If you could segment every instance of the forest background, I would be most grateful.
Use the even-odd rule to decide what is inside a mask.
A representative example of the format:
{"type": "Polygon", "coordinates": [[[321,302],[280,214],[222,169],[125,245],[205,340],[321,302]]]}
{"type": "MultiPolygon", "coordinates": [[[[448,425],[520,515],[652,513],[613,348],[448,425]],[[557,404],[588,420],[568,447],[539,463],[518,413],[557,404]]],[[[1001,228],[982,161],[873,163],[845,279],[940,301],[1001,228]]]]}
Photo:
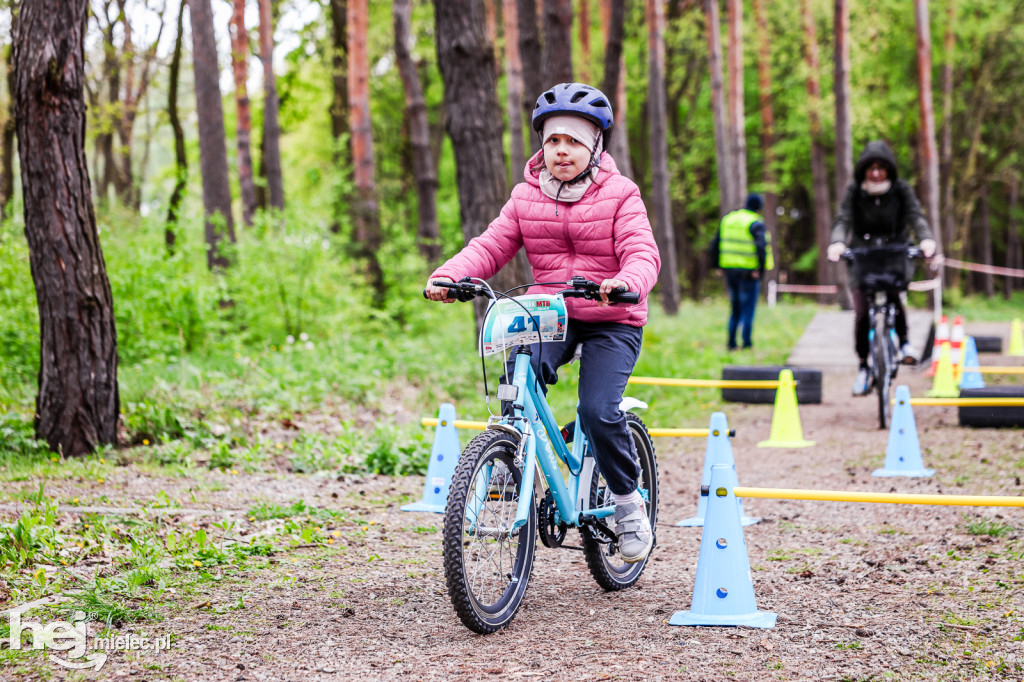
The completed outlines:
{"type": "MultiPolygon", "coordinates": [[[[818,258],[853,158],[870,139],[888,140],[940,232],[947,257],[1021,269],[1020,209],[1024,2],[890,0],[771,2],[539,0],[454,2],[274,0],[91,0],[84,37],[85,158],[112,297],[121,409],[115,420],[121,444],[191,442],[229,465],[252,440],[250,419],[272,419],[328,402],[366,407],[378,417],[366,420],[353,466],[393,472],[416,467],[425,444],[378,418],[389,397],[416,410],[438,398],[477,394],[471,363],[423,348],[439,329],[471,339],[469,310],[424,305],[419,293],[426,273],[487,226],[537,143],[527,124],[532,102],[545,86],[567,80],[587,81],[616,93],[615,157],[642,189],[667,263],[656,297],[670,317],[721,292],[704,252],[722,214],[738,206],[747,190],[766,193],[780,282],[841,284],[841,273],[818,258]],[[210,151],[223,152],[222,169],[210,166],[210,151]]],[[[40,324],[30,258],[16,141],[15,59],[10,58],[1,107],[4,134],[0,173],[0,407],[8,455],[40,449],[34,433],[58,450],[63,441],[39,426],[40,324]]],[[[946,300],[954,304],[965,294],[1014,296],[1015,279],[947,269],[946,300]]],[[[6,27],[16,23],[17,9],[5,1],[6,27]]],[[[86,440],[85,452],[112,439],[86,440]]],[[[15,34],[4,31],[9,55],[15,34]]]]}

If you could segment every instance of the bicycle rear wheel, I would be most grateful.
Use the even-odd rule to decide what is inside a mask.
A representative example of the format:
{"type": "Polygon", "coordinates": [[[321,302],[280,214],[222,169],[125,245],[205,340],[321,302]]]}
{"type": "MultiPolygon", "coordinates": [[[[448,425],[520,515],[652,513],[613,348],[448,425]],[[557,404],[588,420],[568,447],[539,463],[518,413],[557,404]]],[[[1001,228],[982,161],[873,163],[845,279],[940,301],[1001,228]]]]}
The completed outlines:
{"type": "Polygon", "coordinates": [[[528,523],[516,531],[512,530],[518,504],[522,472],[514,463],[519,437],[502,431],[488,430],[473,439],[462,454],[453,476],[446,507],[443,537],[443,555],[447,587],[451,601],[459,618],[467,628],[481,634],[492,633],[508,625],[515,616],[523,601],[531,574],[536,545],[536,508],[532,503],[528,523]]]}
{"type": "MultiPolygon", "coordinates": [[[[650,557],[636,563],[627,563],[623,561],[615,543],[603,542],[586,526],[581,531],[584,552],[588,567],[596,582],[607,591],[622,590],[635,584],[643,572],[650,557]]],[[[640,471],[639,488],[646,498],[647,511],[656,540],[656,526],[659,495],[657,465],[653,443],[643,422],[634,414],[626,413],[626,421],[639,459],[640,471]]],[[[603,476],[595,469],[591,483],[590,504],[591,508],[614,504],[611,491],[607,489],[603,476]]]]}

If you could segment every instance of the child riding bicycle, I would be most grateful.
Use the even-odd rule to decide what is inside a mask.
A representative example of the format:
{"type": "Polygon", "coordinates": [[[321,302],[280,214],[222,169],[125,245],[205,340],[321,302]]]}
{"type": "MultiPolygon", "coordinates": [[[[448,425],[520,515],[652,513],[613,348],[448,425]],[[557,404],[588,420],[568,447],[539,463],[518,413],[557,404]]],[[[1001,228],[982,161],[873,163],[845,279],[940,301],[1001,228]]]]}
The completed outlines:
{"type": "MultiPolygon", "coordinates": [[[[913,232],[925,257],[930,258],[935,254],[936,243],[918,200],[909,184],[898,177],[895,155],[885,141],[872,141],[866,145],[854,169],[854,181],[848,187],[834,221],[827,256],[830,261],[838,262],[847,246],[856,247],[909,244],[913,232]]],[[[869,352],[869,334],[868,303],[862,283],[866,274],[863,262],[852,262],[849,267],[849,276],[855,314],[855,348],[860,364],[852,392],[855,396],[869,394],[871,387],[867,359],[869,352]]],[[[914,364],[917,356],[909,343],[905,310],[898,296],[889,298],[896,308],[895,330],[899,338],[899,344],[903,364],[914,364]]],[[[878,266],[900,277],[904,283],[909,282],[913,267],[905,257],[878,266]]]]}
{"type": "MultiPolygon", "coordinates": [[[[656,283],[660,267],[660,256],[638,187],[619,172],[612,157],[604,150],[614,121],[610,102],[600,90],[581,83],[561,83],[539,96],[531,122],[540,136],[541,148],[526,164],[524,178],[488,229],[435,271],[423,291],[430,300],[444,300],[449,290],[433,284],[434,280],[457,281],[465,277],[490,278],[524,246],[536,280],[568,282],[575,274],[600,283],[601,301],[574,299],[565,301],[570,321],[564,342],[545,342],[541,353],[534,347],[533,368],[544,387],[557,383],[557,369],[572,360],[578,344],[583,344],[579,380],[579,413],[598,466],[614,496],[616,533],[622,558],[629,563],[645,560],[653,545],[653,534],[638,487],[639,465],[624,413],[619,409],[626,383],[638,358],[647,312],[647,296],[656,283]],[[608,294],[621,287],[640,294],[639,304],[609,306],[608,294]]],[[[562,287],[537,287],[540,292],[553,293],[562,287]]]]}

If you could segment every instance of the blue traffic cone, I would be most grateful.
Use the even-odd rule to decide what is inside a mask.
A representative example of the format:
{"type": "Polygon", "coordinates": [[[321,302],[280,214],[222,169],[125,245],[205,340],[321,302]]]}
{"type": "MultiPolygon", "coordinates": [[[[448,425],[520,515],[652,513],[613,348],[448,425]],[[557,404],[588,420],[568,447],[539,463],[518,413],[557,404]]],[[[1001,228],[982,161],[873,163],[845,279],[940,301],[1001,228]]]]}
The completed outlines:
{"type": "Polygon", "coordinates": [[[723,464],[715,464],[712,469],[705,522],[703,529],[691,607],[690,611],[677,611],[669,620],[670,625],[707,625],[770,628],[776,624],[777,614],[757,610],[750,572],[750,566],[736,498],[733,491],[738,482],[734,468],[723,464]]]}
{"type": "Polygon", "coordinates": [[[978,372],[979,362],[975,339],[972,336],[967,336],[964,342],[963,359],[961,367],[960,389],[968,389],[985,388],[985,383],[979,370],[978,372]]]}
{"type": "Polygon", "coordinates": [[[928,477],[934,475],[934,469],[925,469],[923,465],[915,422],[910,401],[910,392],[906,385],[897,386],[884,468],[875,470],[871,475],[882,477],[906,476],[911,477],[928,477]]]}
{"type": "MultiPolygon", "coordinates": [[[[735,463],[729,437],[729,430],[726,416],[720,412],[716,412],[711,416],[701,483],[702,487],[710,485],[711,467],[716,464],[726,464],[735,468],[735,463]]],[[[696,516],[677,522],[676,527],[700,527],[704,525],[707,503],[707,497],[702,495],[698,499],[698,508],[696,516]]],[[[744,513],[741,501],[737,498],[739,506],[741,522],[744,527],[759,522],[761,518],[749,517],[744,513]]]]}
{"type": "Polygon", "coordinates": [[[445,402],[440,408],[421,502],[409,504],[401,507],[401,511],[416,511],[444,513],[450,484],[461,450],[455,424],[456,415],[454,405],[445,402]]]}

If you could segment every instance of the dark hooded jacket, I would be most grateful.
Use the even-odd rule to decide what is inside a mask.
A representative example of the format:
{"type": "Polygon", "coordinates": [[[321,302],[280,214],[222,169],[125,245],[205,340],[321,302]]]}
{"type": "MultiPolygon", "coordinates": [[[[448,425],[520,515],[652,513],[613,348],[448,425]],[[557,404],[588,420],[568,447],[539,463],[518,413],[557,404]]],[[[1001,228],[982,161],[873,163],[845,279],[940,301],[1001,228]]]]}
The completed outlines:
{"type": "MultiPolygon", "coordinates": [[[[855,166],[853,182],[848,186],[832,226],[831,243],[842,242],[851,247],[874,245],[909,244],[915,239],[919,241],[934,238],[918,200],[909,184],[898,176],[895,156],[885,141],[872,141],[866,145],[855,166]],[[883,195],[871,195],[861,188],[867,169],[875,160],[886,165],[891,186],[883,195]]],[[[913,272],[913,265],[904,259],[894,259],[884,267],[888,271],[904,273],[905,281],[909,281],[913,272]]],[[[859,265],[853,264],[850,268],[850,285],[858,288],[862,279],[859,265]]]]}

